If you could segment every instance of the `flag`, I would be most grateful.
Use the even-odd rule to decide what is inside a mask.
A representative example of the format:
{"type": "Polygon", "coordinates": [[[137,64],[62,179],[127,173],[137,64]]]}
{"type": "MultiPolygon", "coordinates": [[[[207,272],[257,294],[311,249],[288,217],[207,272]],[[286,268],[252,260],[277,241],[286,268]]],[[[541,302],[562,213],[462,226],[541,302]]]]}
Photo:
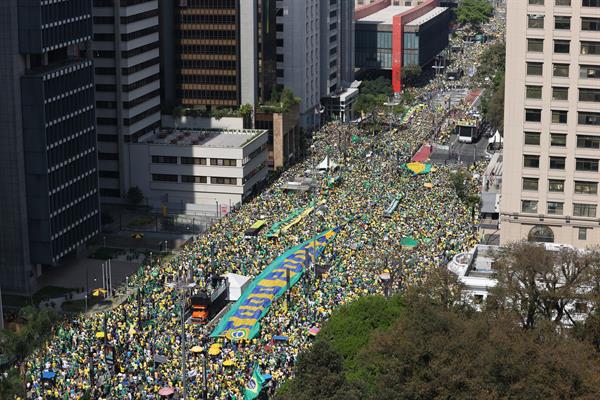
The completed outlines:
{"type": "Polygon", "coordinates": [[[255,364],[252,377],[248,382],[244,390],[244,400],[251,400],[255,399],[259,395],[263,385],[264,380],[261,374],[258,364],[255,364]]]}

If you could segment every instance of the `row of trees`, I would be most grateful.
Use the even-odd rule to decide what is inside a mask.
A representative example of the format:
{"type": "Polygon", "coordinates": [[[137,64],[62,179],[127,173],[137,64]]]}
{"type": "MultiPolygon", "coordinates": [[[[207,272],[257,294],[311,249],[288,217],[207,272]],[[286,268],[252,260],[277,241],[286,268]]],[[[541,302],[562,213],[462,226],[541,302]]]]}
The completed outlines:
{"type": "Polygon", "coordinates": [[[554,253],[532,243],[516,243],[503,248],[493,255],[498,284],[488,302],[475,311],[472,301],[454,275],[442,266],[431,274],[423,285],[387,299],[380,297],[367,297],[340,308],[324,326],[311,349],[301,354],[297,365],[295,378],[285,384],[277,393],[277,399],[449,399],[600,399],[600,316],[600,251],[581,252],[567,249],[554,253]],[[574,313],[586,311],[587,319],[577,318],[574,313]],[[577,309],[576,304],[586,304],[586,309],[577,309]],[[572,329],[564,328],[571,323],[572,329]]]}
{"type": "Polygon", "coordinates": [[[481,25],[489,21],[495,10],[488,0],[462,0],[459,4],[456,12],[457,22],[462,25],[466,25],[476,29],[481,25]]]}

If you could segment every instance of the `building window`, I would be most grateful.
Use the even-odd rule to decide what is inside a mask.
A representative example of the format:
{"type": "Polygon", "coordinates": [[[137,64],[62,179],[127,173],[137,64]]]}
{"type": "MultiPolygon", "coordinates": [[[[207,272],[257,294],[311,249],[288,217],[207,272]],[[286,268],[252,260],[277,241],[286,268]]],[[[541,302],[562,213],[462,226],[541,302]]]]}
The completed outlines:
{"type": "Polygon", "coordinates": [[[524,140],[526,145],[539,145],[540,143],[540,133],[536,132],[525,132],[524,135],[524,140]]]}
{"type": "Polygon", "coordinates": [[[237,185],[237,178],[221,177],[211,177],[211,183],[214,184],[233,185],[237,185]]]}
{"type": "Polygon", "coordinates": [[[570,50],[570,41],[564,40],[554,40],[554,53],[564,54],[568,54],[570,50]]]}
{"type": "Polygon", "coordinates": [[[542,97],[542,87],[540,86],[535,86],[527,85],[526,88],[526,98],[533,99],[541,99],[542,97]]]}
{"type": "Polygon", "coordinates": [[[539,179],[537,178],[528,178],[524,177],[523,179],[522,177],[522,188],[523,190],[532,191],[537,191],[538,189],[538,183],[539,179]]]}
{"type": "Polygon", "coordinates": [[[600,42],[581,42],[581,55],[600,55],[600,42]]]}
{"type": "Polygon", "coordinates": [[[600,31],[600,18],[586,17],[581,17],[582,25],[581,29],[584,31],[600,31]]]}
{"type": "Polygon", "coordinates": [[[528,4],[533,5],[544,5],[544,0],[528,0],[528,4]]]}
{"type": "Polygon", "coordinates": [[[539,156],[535,155],[524,155],[523,157],[524,163],[523,161],[523,166],[526,168],[539,168],[539,156]]]}
{"type": "Polygon", "coordinates": [[[567,16],[555,16],[555,24],[554,28],[557,30],[570,30],[570,23],[571,17],[567,16]]]}
{"type": "Polygon", "coordinates": [[[526,67],[527,65],[527,75],[536,76],[541,76],[543,71],[543,63],[533,62],[527,62],[526,67]]]}
{"type": "Polygon", "coordinates": [[[555,0],[555,5],[558,6],[570,6],[571,4],[571,0],[555,0]]]}
{"type": "Polygon", "coordinates": [[[586,102],[593,102],[600,103],[600,89],[583,88],[579,88],[579,101],[586,102]]]}
{"type": "Polygon", "coordinates": [[[568,87],[554,87],[552,88],[553,100],[568,100],[568,87]]]}
{"type": "Polygon", "coordinates": [[[553,179],[549,179],[548,182],[548,188],[549,192],[564,192],[564,180],[553,179]]]}
{"type": "Polygon", "coordinates": [[[231,166],[235,167],[237,165],[236,163],[236,159],[219,159],[211,158],[210,161],[210,165],[213,166],[231,166]]]}
{"type": "Polygon", "coordinates": [[[188,165],[206,165],[207,163],[206,158],[192,157],[181,157],[181,164],[188,165]]]}
{"type": "Polygon", "coordinates": [[[541,109],[525,109],[525,120],[528,122],[540,122],[541,120],[541,109]]]}
{"type": "Polygon", "coordinates": [[[563,215],[563,204],[565,203],[559,202],[553,202],[549,201],[547,204],[547,214],[552,215],[563,215]]]}
{"type": "Polygon", "coordinates": [[[177,175],[163,174],[152,174],[152,180],[156,182],[178,182],[178,177],[177,175]]]}
{"type": "Polygon", "coordinates": [[[177,157],[175,156],[165,156],[153,155],[152,158],[152,163],[157,164],[177,164],[177,157]]]}
{"type": "Polygon", "coordinates": [[[565,134],[551,133],[550,137],[551,139],[550,145],[556,147],[566,147],[567,135],[565,134]]]}
{"type": "Polygon", "coordinates": [[[585,7],[600,7],[600,0],[582,0],[582,6],[585,7]]]}
{"type": "Polygon", "coordinates": [[[521,212],[526,213],[537,213],[538,205],[538,201],[534,200],[522,200],[521,212]]]}
{"type": "Polygon", "coordinates": [[[181,178],[181,182],[184,183],[207,184],[207,177],[205,176],[200,176],[182,175],[181,178]]]}
{"type": "Polygon", "coordinates": [[[550,169],[554,169],[563,170],[565,169],[565,157],[559,157],[551,156],[549,160],[549,165],[550,169]]]}
{"type": "Polygon", "coordinates": [[[527,38],[527,51],[532,52],[543,52],[543,39],[533,39],[529,38],[528,40],[527,38]]]}
{"type": "Polygon", "coordinates": [[[583,194],[596,195],[597,193],[598,183],[594,182],[582,181],[575,181],[574,192],[577,194],[583,194]]]}
{"type": "Polygon", "coordinates": [[[567,122],[568,112],[565,110],[552,110],[551,115],[552,118],[551,121],[554,124],[566,124],[567,122]]]}
{"type": "Polygon", "coordinates": [[[528,17],[528,28],[535,29],[543,29],[544,27],[544,15],[534,14],[529,14],[528,17]]]}
{"type": "MultiPolygon", "coordinates": [[[[587,240],[587,228],[579,227],[578,230],[578,240],[587,240]]],[[[580,312],[578,311],[577,310],[577,305],[581,304],[583,303],[576,303],[576,312],[580,312]]]]}
{"type": "Polygon", "coordinates": [[[600,126],[600,113],[588,112],[579,112],[578,115],[578,123],[584,125],[589,125],[600,126]]]}
{"type": "Polygon", "coordinates": [[[557,63],[553,64],[553,76],[556,77],[568,77],[569,75],[569,64],[560,64],[557,63]]]}
{"type": "Polygon", "coordinates": [[[596,216],[596,212],[597,206],[594,204],[588,204],[574,203],[573,206],[573,215],[575,216],[586,217],[594,217],[596,216]]]}
{"type": "Polygon", "coordinates": [[[580,65],[580,78],[587,79],[600,79],[600,65],[596,66],[597,65],[580,65]]]}
{"type": "Polygon", "coordinates": [[[533,242],[539,242],[550,243],[554,242],[554,235],[552,230],[550,227],[542,225],[535,225],[530,231],[528,235],[528,241],[533,242]]]}
{"type": "Polygon", "coordinates": [[[579,148],[600,149],[600,136],[582,135],[577,135],[577,147],[579,148]]]}
{"type": "Polygon", "coordinates": [[[576,158],[576,169],[577,171],[598,172],[598,160],[596,159],[592,159],[576,158]]]}

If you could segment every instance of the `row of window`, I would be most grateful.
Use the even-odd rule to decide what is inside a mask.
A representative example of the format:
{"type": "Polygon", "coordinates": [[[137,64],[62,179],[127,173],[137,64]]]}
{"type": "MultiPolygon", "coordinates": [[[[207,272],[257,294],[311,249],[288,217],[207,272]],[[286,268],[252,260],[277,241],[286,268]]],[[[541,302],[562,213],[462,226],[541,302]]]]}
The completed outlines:
{"type": "MultiPolygon", "coordinates": [[[[598,191],[598,182],[582,181],[574,181],[574,193],[576,194],[597,195],[598,191]]],[[[538,191],[539,185],[539,178],[533,177],[522,177],[522,189],[525,191],[538,191]]],[[[565,181],[561,179],[548,179],[548,192],[559,193],[564,193],[565,181]]]]}
{"type": "MultiPolygon", "coordinates": [[[[576,171],[589,172],[598,172],[599,160],[595,159],[580,158],[576,158],[575,169],[576,171]]],[[[539,168],[540,164],[540,155],[535,155],[523,154],[523,168],[539,168]]],[[[558,156],[549,156],[549,169],[560,170],[564,170],[566,163],[566,157],[558,156]]]]}
{"type": "MultiPolygon", "coordinates": [[[[600,79],[600,65],[580,65],[580,72],[579,77],[583,79],[600,79]]],[[[534,76],[543,76],[543,62],[527,62],[526,71],[527,75],[534,76]]],[[[569,64],[553,63],[553,67],[552,74],[555,77],[569,77],[569,64]]]]}
{"type": "MultiPolygon", "coordinates": [[[[600,18],[588,17],[581,17],[581,31],[600,31],[600,18]]],[[[554,30],[571,30],[571,16],[554,16],[554,30]]],[[[544,15],[534,14],[528,14],[528,28],[533,29],[544,29],[544,15]]]]}
{"type": "MultiPolygon", "coordinates": [[[[576,144],[577,148],[592,149],[600,149],[600,136],[584,135],[577,135],[576,144]]],[[[557,147],[566,147],[567,141],[567,134],[559,133],[550,133],[550,146],[557,147]]],[[[541,132],[524,132],[524,144],[529,145],[540,145],[541,132]]]]}
{"type": "MultiPolygon", "coordinates": [[[[600,7],[600,0],[581,0],[581,3],[583,7],[600,7]]],[[[554,0],[554,4],[557,6],[571,6],[571,0],[554,0]]],[[[546,0],[528,0],[528,4],[533,5],[544,5],[545,1],[546,0]]],[[[575,0],[576,2],[580,0],[575,0]]]]}
{"type": "MultiPolygon", "coordinates": [[[[208,183],[208,177],[204,176],[181,175],[163,174],[152,174],[152,181],[157,182],[184,183],[189,183],[204,184],[208,183]]],[[[237,178],[227,177],[210,177],[210,184],[233,185],[237,185],[237,178]]]]}
{"type": "MultiPolygon", "coordinates": [[[[579,111],[578,114],[578,124],[585,125],[591,125],[600,126],[600,113],[588,112],[583,112],[579,111]]],[[[551,124],[566,124],[568,121],[568,110],[551,110],[551,124]]],[[[540,109],[527,108],[525,111],[525,121],[530,122],[541,122],[541,118],[542,110],[540,109]]]]}
{"type": "MultiPolygon", "coordinates": [[[[580,41],[580,55],[600,55],[600,42],[584,41],[580,41]]],[[[563,54],[568,54],[570,51],[570,40],[556,39],[553,42],[553,49],[554,53],[563,54]]],[[[536,38],[527,38],[527,52],[543,52],[544,39],[536,38]]]]}
{"type": "MultiPolygon", "coordinates": [[[[582,217],[596,217],[597,205],[593,204],[577,203],[573,203],[573,216],[582,217]]],[[[521,211],[524,213],[538,214],[538,200],[521,200],[521,211]]],[[[563,215],[564,207],[564,203],[555,201],[547,201],[547,214],[552,215],[563,215]]]]}
{"type": "MultiPolygon", "coordinates": [[[[583,88],[579,88],[579,101],[584,102],[600,102],[600,89],[583,88]]],[[[542,99],[542,86],[534,85],[526,85],[526,98],[531,99],[542,99]]],[[[552,86],[552,100],[568,100],[568,87],[564,87],[552,86]]]]}
{"type": "MultiPolygon", "coordinates": [[[[152,155],[152,163],[157,164],[178,164],[178,156],[168,156],[152,155]]],[[[207,165],[207,158],[195,157],[179,157],[181,164],[186,165],[207,165]]],[[[237,159],[210,158],[210,166],[237,166],[237,159]]]]}

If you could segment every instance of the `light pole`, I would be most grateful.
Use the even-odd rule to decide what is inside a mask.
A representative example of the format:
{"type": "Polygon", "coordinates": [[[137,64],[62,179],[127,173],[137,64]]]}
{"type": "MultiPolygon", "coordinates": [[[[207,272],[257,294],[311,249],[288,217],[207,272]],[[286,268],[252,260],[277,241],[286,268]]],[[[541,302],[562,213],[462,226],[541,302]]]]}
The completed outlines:
{"type": "Polygon", "coordinates": [[[185,304],[187,296],[187,291],[193,288],[196,284],[187,280],[187,277],[183,277],[178,281],[167,285],[180,292],[180,303],[181,323],[181,353],[182,357],[181,362],[182,388],[182,399],[185,400],[187,393],[187,380],[186,361],[187,357],[186,342],[185,317],[185,304]]]}

